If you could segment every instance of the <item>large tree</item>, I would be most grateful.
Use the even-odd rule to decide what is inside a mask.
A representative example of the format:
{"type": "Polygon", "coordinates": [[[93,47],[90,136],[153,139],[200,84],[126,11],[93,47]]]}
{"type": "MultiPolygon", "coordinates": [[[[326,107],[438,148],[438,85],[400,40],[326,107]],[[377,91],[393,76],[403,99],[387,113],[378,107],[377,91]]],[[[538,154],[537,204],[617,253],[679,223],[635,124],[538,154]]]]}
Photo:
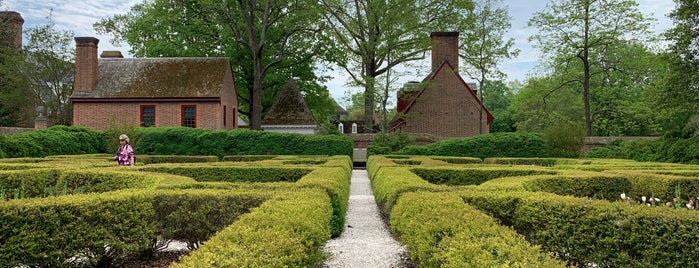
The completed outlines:
{"type": "Polygon", "coordinates": [[[616,46],[630,39],[651,37],[649,30],[650,20],[646,18],[638,11],[636,2],[632,0],[552,0],[548,5],[546,11],[537,12],[528,24],[539,29],[531,38],[551,61],[559,65],[554,69],[563,70],[569,74],[564,76],[566,79],[550,86],[546,90],[553,91],[572,85],[582,94],[584,112],[586,135],[592,136],[591,91],[591,79],[596,76],[604,76],[613,71],[619,71],[623,67],[616,63],[616,59],[607,57],[607,50],[616,46]]]}
{"type": "MultiPolygon", "coordinates": [[[[676,128],[684,128],[688,120],[692,116],[699,121],[699,85],[699,0],[676,0],[676,9],[668,15],[674,20],[674,27],[665,33],[665,37],[670,42],[669,51],[666,55],[671,64],[668,65],[669,73],[662,86],[658,88],[656,104],[677,118],[683,118],[676,128]]],[[[699,130],[699,122],[694,126],[699,130]]]]}
{"type": "MultiPolygon", "coordinates": [[[[510,22],[510,18],[506,9],[501,6],[502,0],[476,0],[474,9],[467,14],[473,22],[473,27],[466,31],[462,42],[460,42],[460,50],[465,63],[463,68],[470,77],[478,82],[478,89],[480,101],[484,100],[485,83],[489,80],[495,81],[504,79],[506,76],[503,72],[499,70],[498,65],[502,60],[516,57],[519,53],[519,49],[513,49],[514,39],[512,38],[505,40],[504,36],[511,26],[510,22]]],[[[483,133],[483,106],[479,106],[479,133],[483,133]]]]}
{"type": "Polygon", "coordinates": [[[223,1],[167,0],[152,0],[133,6],[129,13],[100,21],[94,26],[98,31],[114,34],[116,41],[127,41],[131,46],[133,56],[223,56],[231,58],[236,78],[236,85],[241,103],[241,111],[249,117],[251,129],[261,129],[263,109],[272,104],[277,92],[290,77],[296,78],[300,88],[304,93],[325,99],[323,106],[330,102],[326,89],[318,85],[319,78],[314,74],[314,68],[323,38],[320,34],[322,24],[317,2],[309,0],[292,1],[276,0],[227,0],[223,1]]]}
{"type": "Polygon", "coordinates": [[[374,129],[374,113],[376,109],[377,81],[379,77],[391,69],[404,63],[424,59],[424,53],[430,49],[429,33],[435,31],[466,31],[468,23],[467,12],[473,8],[471,0],[440,1],[436,0],[398,0],[394,1],[378,0],[321,0],[330,29],[330,35],[340,53],[335,54],[334,62],[349,75],[352,84],[363,88],[365,128],[374,129]]]}

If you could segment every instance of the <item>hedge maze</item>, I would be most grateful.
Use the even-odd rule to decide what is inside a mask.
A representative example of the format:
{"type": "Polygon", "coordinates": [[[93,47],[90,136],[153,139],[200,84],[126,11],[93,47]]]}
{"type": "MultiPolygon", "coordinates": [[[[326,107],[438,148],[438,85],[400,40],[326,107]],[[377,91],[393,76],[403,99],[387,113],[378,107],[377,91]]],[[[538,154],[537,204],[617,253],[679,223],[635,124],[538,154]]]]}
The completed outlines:
{"type": "Polygon", "coordinates": [[[699,166],[662,163],[643,163],[627,160],[528,158],[493,158],[477,161],[471,158],[391,155],[370,157],[367,166],[376,200],[382,211],[390,217],[391,232],[406,246],[413,262],[422,267],[699,267],[697,252],[699,245],[699,172],[699,166]]]}
{"type": "MultiPolygon", "coordinates": [[[[283,156],[275,155],[195,156],[139,155],[136,167],[119,167],[105,154],[0,159],[0,267],[106,267],[131,259],[156,254],[169,241],[183,241],[192,251],[170,267],[318,267],[325,257],[322,248],[326,241],[341,234],[348,203],[352,163],[349,156],[283,156]]],[[[627,160],[533,158],[489,158],[484,160],[469,157],[385,155],[370,157],[367,166],[376,201],[389,220],[392,233],[407,248],[414,265],[425,267],[699,267],[699,166],[662,163],[643,163],[627,160]]]]}
{"type": "Polygon", "coordinates": [[[0,163],[0,267],[107,267],[125,260],[154,254],[171,240],[184,242],[192,251],[171,267],[302,267],[315,265],[324,258],[321,247],[326,241],[342,232],[349,195],[349,185],[352,163],[348,156],[227,156],[219,162],[217,157],[138,155],[137,167],[117,167],[110,155],[81,155],[4,159],[0,163]]]}

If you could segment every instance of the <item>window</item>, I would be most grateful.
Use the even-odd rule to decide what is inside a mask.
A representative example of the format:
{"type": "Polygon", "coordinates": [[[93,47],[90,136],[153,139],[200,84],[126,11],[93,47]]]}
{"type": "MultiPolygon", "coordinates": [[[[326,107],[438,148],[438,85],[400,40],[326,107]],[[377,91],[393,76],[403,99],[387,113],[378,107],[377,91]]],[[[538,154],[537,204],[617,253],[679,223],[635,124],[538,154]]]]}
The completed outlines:
{"type": "Polygon", "coordinates": [[[182,108],[182,123],[181,125],[185,127],[191,127],[195,128],[196,126],[196,106],[192,105],[183,105],[182,108]]]}
{"type": "Polygon", "coordinates": [[[156,126],[155,125],[155,106],[153,105],[141,105],[140,110],[140,118],[141,126],[146,127],[156,126]]]}
{"type": "Polygon", "coordinates": [[[227,117],[227,107],[225,104],[223,107],[223,123],[224,127],[226,126],[227,120],[226,121],[227,117]]]}

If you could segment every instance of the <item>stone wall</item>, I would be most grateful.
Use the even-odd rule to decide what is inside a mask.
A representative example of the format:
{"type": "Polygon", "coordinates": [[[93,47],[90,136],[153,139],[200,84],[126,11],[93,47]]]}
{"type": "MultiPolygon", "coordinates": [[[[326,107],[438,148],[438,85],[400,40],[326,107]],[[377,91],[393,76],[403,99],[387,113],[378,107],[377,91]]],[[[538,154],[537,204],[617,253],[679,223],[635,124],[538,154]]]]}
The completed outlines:
{"type": "Polygon", "coordinates": [[[10,135],[14,134],[28,131],[35,130],[35,128],[30,128],[12,127],[0,127],[0,133],[1,133],[5,135],[10,135]]]}

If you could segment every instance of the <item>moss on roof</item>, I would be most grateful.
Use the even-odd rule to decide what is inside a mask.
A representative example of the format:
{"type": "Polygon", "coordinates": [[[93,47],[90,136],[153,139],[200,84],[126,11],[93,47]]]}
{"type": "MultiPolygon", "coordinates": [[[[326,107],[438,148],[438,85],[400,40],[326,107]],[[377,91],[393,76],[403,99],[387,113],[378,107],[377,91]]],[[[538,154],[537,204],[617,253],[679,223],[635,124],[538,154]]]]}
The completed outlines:
{"type": "Polygon", "coordinates": [[[290,78],[282,90],[277,99],[262,121],[262,125],[316,125],[317,123],[295,82],[290,78]]]}
{"type": "Polygon", "coordinates": [[[228,58],[138,58],[110,59],[99,59],[99,68],[98,79],[92,92],[75,91],[71,97],[76,98],[193,98],[220,97],[224,84],[226,72],[230,65],[228,58]]]}

